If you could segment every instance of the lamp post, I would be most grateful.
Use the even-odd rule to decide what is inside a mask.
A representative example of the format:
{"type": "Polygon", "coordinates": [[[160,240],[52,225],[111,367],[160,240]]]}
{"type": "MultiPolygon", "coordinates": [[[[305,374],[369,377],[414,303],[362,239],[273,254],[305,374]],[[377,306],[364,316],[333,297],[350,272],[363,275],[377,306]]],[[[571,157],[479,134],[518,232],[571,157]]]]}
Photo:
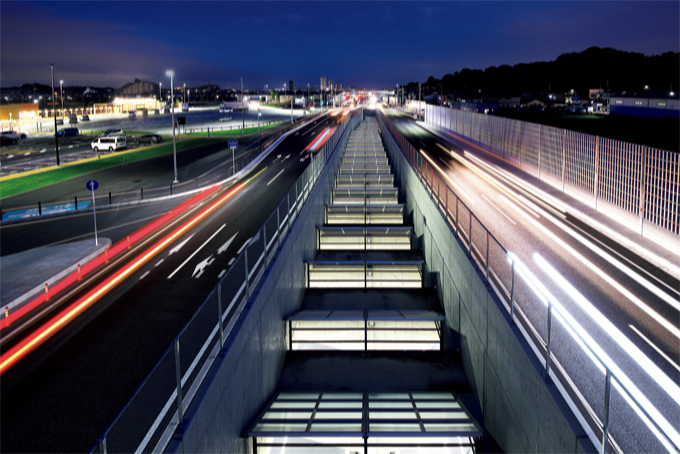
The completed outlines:
{"type": "MultiPolygon", "coordinates": [[[[307,106],[309,104],[310,92],[310,83],[308,83],[308,91],[307,104],[306,102],[307,106]]],[[[310,112],[311,114],[311,110],[310,108],[310,112]]]]}
{"type": "Polygon", "coordinates": [[[186,103],[186,83],[184,83],[183,86],[183,103],[186,103]]]}
{"type": "Polygon", "coordinates": [[[259,133],[260,123],[260,118],[261,114],[262,113],[258,112],[258,131],[259,133]]]}
{"type": "Polygon", "coordinates": [[[60,80],[60,91],[61,103],[62,115],[62,119],[64,116],[64,106],[63,101],[64,103],[63,96],[63,80],[60,80]]]}
{"type": "Polygon", "coordinates": [[[177,172],[176,147],[175,127],[174,104],[174,71],[168,70],[165,75],[171,78],[171,114],[172,122],[173,144],[173,151],[174,173],[174,178],[173,183],[179,183],[177,172]]]}
{"type": "Polygon", "coordinates": [[[241,135],[245,134],[244,133],[245,126],[244,115],[244,106],[243,89],[243,85],[242,76],[241,79],[241,88],[242,108],[242,126],[241,135]]]}
{"type": "Polygon", "coordinates": [[[159,108],[162,102],[162,82],[160,82],[159,85],[159,108]]]}
{"type": "Polygon", "coordinates": [[[58,140],[57,129],[56,108],[55,103],[54,78],[54,65],[50,63],[51,69],[52,88],[53,114],[54,119],[55,139],[55,144],[56,158],[57,166],[61,165],[60,164],[58,140]]]}

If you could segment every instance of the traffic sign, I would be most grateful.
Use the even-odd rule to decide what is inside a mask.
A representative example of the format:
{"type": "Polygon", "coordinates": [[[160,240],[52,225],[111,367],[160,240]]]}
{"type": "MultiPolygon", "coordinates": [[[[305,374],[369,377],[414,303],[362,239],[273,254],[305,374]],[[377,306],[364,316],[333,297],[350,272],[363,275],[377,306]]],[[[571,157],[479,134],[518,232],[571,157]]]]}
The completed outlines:
{"type": "Polygon", "coordinates": [[[86,189],[93,191],[95,191],[98,189],[99,185],[98,181],[96,180],[89,180],[86,184],[86,189]]]}
{"type": "Polygon", "coordinates": [[[228,143],[229,148],[234,148],[238,147],[238,140],[229,140],[228,143]]]}

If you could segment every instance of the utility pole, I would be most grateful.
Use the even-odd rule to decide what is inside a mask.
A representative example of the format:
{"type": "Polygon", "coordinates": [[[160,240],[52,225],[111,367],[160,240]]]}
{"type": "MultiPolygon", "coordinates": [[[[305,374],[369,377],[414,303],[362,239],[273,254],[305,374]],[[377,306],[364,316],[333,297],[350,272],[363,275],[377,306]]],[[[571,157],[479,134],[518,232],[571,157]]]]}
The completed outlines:
{"type": "Polygon", "coordinates": [[[57,130],[56,108],[55,103],[54,80],[54,64],[50,64],[51,66],[52,91],[52,95],[54,116],[54,122],[55,144],[56,158],[57,166],[60,166],[59,149],[57,130]]]}

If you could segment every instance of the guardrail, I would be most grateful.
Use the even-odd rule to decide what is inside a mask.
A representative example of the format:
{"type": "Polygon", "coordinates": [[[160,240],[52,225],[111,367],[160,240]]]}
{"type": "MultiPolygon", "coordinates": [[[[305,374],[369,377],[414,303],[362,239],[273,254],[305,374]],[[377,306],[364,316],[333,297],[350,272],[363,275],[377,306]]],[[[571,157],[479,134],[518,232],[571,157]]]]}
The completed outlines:
{"type": "MultiPolygon", "coordinates": [[[[382,113],[377,113],[387,150],[392,155],[397,152],[402,154],[438,205],[444,217],[467,250],[469,257],[480,269],[488,284],[506,308],[510,319],[519,329],[537,357],[544,365],[544,378],[552,380],[572,409],[582,417],[584,428],[601,452],[647,452],[680,451],[677,430],[665,419],[640,390],[537,279],[519,259],[504,247],[422,156],[382,113]],[[601,383],[592,383],[592,376],[602,376],[601,383]]],[[[437,246],[433,241],[431,254],[440,256],[433,259],[434,263],[445,263],[437,246]]],[[[446,269],[440,282],[448,281],[456,285],[450,270],[446,269]]],[[[548,263],[541,263],[542,268],[549,268],[548,263]]]]}
{"type": "Polygon", "coordinates": [[[523,170],[563,191],[567,190],[576,196],[589,198],[593,208],[599,209],[598,204],[607,203],[638,217],[640,235],[644,230],[644,222],[649,222],[676,235],[680,234],[680,154],[679,153],[543,125],[478,113],[469,110],[470,103],[462,103],[463,109],[452,109],[429,105],[425,105],[425,123],[460,134],[497,155],[513,163],[523,170]]]}
{"type": "MultiPolygon", "coordinates": [[[[162,187],[140,188],[135,190],[116,193],[109,191],[108,194],[95,195],[95,204],[100,209],[105,209],[111,206],[124,203],[169,196],[212,184],[223,179],[228,178],[240,171],[282,135],[291,129],[319,117],[315,115],[310,117],[303,118],[299,121],[286,127],[266,138],[262,137],[245,149],[256,146],[246,154],[239,157],[232,162],[229,158],[221,165],[216,166],[213,170],[195,178],[175,184],[170,184],[162,187]]],[[[28,218],[50,214],[65,213],[90,208],[93,199],[89,196],[80,200],[77,196],[70,200],[52,201],[45,203],[38,201],[34,204],[14,207],[6,211],[0,206],[0,220],[6,220],[28,218]]]]}
{"type": "Polygon", "coordinates": [[[89,452],[133,452],[162,451],[179,423],[183,420],[183,412],[191,403],[206,374],[217,356],[224,347],[254,291],[284,240],[334,150],[348,136],[343,134],[348,127],[354,127],[360,119],[356,116],[345,120],[322,147],[288,193],[251,240],[181,331],[127,403],[89,452]]]}

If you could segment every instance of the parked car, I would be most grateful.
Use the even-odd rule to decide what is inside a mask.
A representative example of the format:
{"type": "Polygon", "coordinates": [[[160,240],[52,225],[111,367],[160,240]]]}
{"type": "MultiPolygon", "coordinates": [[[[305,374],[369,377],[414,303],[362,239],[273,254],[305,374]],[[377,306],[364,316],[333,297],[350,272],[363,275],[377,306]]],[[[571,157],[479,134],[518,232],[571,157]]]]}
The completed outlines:
{"type": "Polygon", "coordinates": [[[113,136],[111,137],[101,137],[94,139],[91,143],[91,147],[94,151],[105,150],[112,151],[116,151],[122,148],[125,148],[127,144],[125,136],[113,136]]]}
{"type": "Polygon", "coordinates": [[[77,115],[75,114],[71,114],[69,117],[69,122],[70,124],[74,124],[78,123],[77,115]]]}
{"type": "Polygon", "coordinates": [[[81,121],[90,121],[89,115],[83,115],[81,119],[81,121]]]}
{"type": "Polygon", "coordinates": [[[0,134],[1,136],[6,137],[12,139],[26,139],[28,134],[24,133],[20,133],[12,131],[2,131],[0,134]]]}
{"type": "Polygon", "coordinates": [[[129,112],[129,119],[135,119],[136,117],[136,116],[135,112],[129,112]]]}
{"type": "Polygon", "coordinates": [[[120,136],[124,135],[124,133],[121,128],[113,128],[111,129],[107,129],[102,135],[103,137],[114,136],[120,136]]]}
{"type": "Polygon", "coordinates": [[[56,119],[56,124],[58,125],[62,125],[64,124],[63,119],[56,119]]]}
{"type": "Polygon", "coordinates": [[[78,128],[72,127],[68,127],[70,128],[64,128],[60,130],[57,131],[57,135],[58,137],[71,136],[75,136],[79,135],[79,131],[78,128]]]}
{"type": "Polygon", "coordinates": [[[220,119],[219,117],[219,122],[227,122],[232,120],[232,117],[221,117],[220,119]]]}
{"type": "Polygon", "coordinates": [[[13,138],[8,137],[4,135],[3,135],[1,136],[0,137],[0,146],[4,146],[16,144],[18,140],[13,138]]]}
{"type": "Polygon", "coordinates": [[[152,144],[159,143],[163,140],[161,136],[157,134],[146,134],[148,135],[143,135],[136,138],[135,141],[137,143],[148,143],[152,144]]]}

